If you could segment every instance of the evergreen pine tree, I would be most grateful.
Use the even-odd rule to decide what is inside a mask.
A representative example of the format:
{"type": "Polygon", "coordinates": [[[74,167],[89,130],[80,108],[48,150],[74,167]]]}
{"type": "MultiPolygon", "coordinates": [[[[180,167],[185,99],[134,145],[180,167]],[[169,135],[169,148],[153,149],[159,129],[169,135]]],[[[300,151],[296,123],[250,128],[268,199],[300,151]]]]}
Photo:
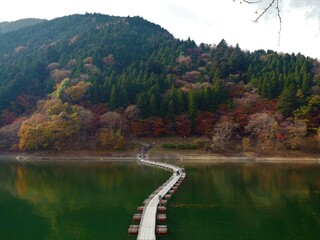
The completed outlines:
{"type": "Polygon", "coordinates": [[[174,103],[172,99],[170,99],[168,103],[168,113],[167,113],[172,122],[174,121],[175,111],[174,103]]]}
{"type": "Polygon", "coordinates": [[[215,107],[217,108],[220,104],[225,102],[228,98],[228,95],[226,90],[222,82],[223,81],[216,81],[213,86],[214,93],[215,99],[215,107]]]}
{"type": "Polygon", "coordinates": [[[212,112],[216,109],[216,106],[217,108],[216,103],[214,91],[212,87],[207,87],[205,90],[205,96],[207,103],[206,109],[204,110],[212,112]]]}
{"type": "Polygon", "coordinates": [[[128,97],[128,93],[127,93],[126,89],[122,89],[120,92],[119,97],[119,106],[122,107],[126,107],[129,103],[128,97]]]}
{"type": "Polygon", "coordinates": [[[158,112],[157,99],[154,93],[153,93],[150,98],[149,108],[149,112],[151,115],[152,116],[158,115],[158,112]]]}
{"type": "Polygon", "coordinates": [[[117,93],[115,84],[113,84],[110,96],[109,103],[110,110],[114,110],[117,106],[117,93]]]}
{"type": "Polygon", "coordinates": [[[289,87],[284,89],[281,94],[280,94],[278,103],[276,107],[277,111],[281,113],[286,117],[290,116],[294,113],[292,112],[297,109],[298,105],[296,97],[296,93],[295,88],[293,84],[292,83],[289,87]]]}
{"type": "Polygon", "coordinates": [[[301,89],[304,95],[306,96],[310,95],[311,91],[312,83],[312,79],[311,75],[305,72],[303,73],[303,77],[301,89]]]}
{"type": "Polygon", "coordinates": [[[253,76],[254,74],[252,66],[252,64],[249,64],[248,70],[247,73],[248,77],[248,81],[249,81],[253,80],[253,76]]]}
{"type": "Polygon", "coordinates": [[[183,91],[182,90],[178,90],[177,93],[177,113],[179,114],[185,111],[184,95],[183,91]]]}
{"type": "Polygon", "coordinates": [[[168,115],[168,103],[166,99],[164,98],[162,98],[160,105],[160,114],[162,118],[163,116],[163,118],[168,115]]]}
{"type": "Polygon", "coordinates": [[[191,91],[189,91],[188,100],[188,115],[189,119],[191,122],[194,127],[194,125],[196,116],[197,116],[198,109],[197,106],[196,98],[194,93],[191,89],[191,91]]]}
{"type": "Polygon", "coordinates": [[[148,106],[146,98],[146,94],[144,93],[140,93],[137,98],[137,104],[140,110],[141,116],[143,118],[147,118],[149,115],[148,106]]]}

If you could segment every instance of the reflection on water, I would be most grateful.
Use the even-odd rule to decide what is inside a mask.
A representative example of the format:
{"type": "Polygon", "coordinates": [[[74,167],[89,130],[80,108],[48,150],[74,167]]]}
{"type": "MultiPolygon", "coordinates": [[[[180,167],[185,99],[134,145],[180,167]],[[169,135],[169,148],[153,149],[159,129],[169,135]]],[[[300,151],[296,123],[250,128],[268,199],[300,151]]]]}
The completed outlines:
{"type": "MultiPolygon", "coordinates": [[[[127,235],[127,228],[132,222],[132,217],[143,200],[169,177],[170,173],[154,168],[140,166],[135,163],[90,163],[28,164],[0,163],[0,239],[82,239],[136,239],[127,235]]],[[[169,235],[160,239],[177,240],[202,239],[317,239],[320,234],[320,166],[296,165],[231,165],[186,165],[187,177],[179,190],[169,202],[167,215],[169,235]]]]}
{"type": "Polygon", "coordinates": [[[153,168],[148,168],[132,163],[90,163],[25,165],[0,163],[0,239],[128,239],[132,239],[127,234],[127,228],[132,222],[132,217],[136,209],[149,194],[164,181],[168,178],[169,173],[153,168]]]}
{"type": "Polygon", "coordinates": [[[193,166],[186,167],[188,174],[183,186],[169,206],[168,218],[173,226],[167,239],[318,239],[320,232],[320,166],[292,165],[261,165],[219,165],[193,166]]]}

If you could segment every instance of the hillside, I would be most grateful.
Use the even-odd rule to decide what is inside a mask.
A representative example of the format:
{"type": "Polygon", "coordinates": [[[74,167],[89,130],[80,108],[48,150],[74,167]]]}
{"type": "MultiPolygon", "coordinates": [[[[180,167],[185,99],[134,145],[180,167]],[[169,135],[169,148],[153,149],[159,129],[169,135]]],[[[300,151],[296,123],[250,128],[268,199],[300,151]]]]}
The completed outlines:
{"type": "Polygon", "coordinates": [[[0,75],[0,98],[4,100],[0,105],[0,111],[7,107],[9,103],[18,96],[27,95],[37,99],[52,91],[53,87],[47,66],[51,63],[57,63],[61,66],[70,68],[74,72],[80,73],[84,59],[88,57],[94,60],[93,64],[100,68],[103,63],[99,62],[103,57],[112,56],[117,62],[104,70],[121,72],[131,64],[140,62],[148,57],[155,51],[159,49],[169,41],[174,41],[173,36],[158,26],[147,22],[140,18],[124,18],[99,15],[73,15],[73,16],[61,18],[39,24],[30,28],[25,28],[18,31],[2,35],[0,39],[0,62],[1,66],[0,75]],[[70,61],[78,61],[70,67],[70,61]]]}
{"type": "Polygon", "coordinates": [[[28,19],[23,19],[15,21],[9,22],[0,22],[0,34],[3,33],[5,33],[15,31],[25,27],[28,27],[45,21],[47,21],[42,19],[26,18],[28,19]]]}
{"type": "Polygon", "coordinates": [[[202,44],[198,46],[190,39],[183,41],[176,39],[166,30],[139,17],[117,17],[97,14],[67,16],[44,22],[12,32],[0,35],[0,110],[1,114],[0,145],[2,149],[40,150],[45,149],[99,149],[123,149],[128,138],[147,137],[176,136],[196,138],[196,147],[203,147],[211,151],[262,151],[290,149],[301,149],[307,151],[319,151],[317,136],[320,122],[320,87],[319,62],[299,54],[281,54],[271,51],[258,50],[254,52],[242,51],[239,46],[229,46],[225,40],[216,45],[202,44]]]}

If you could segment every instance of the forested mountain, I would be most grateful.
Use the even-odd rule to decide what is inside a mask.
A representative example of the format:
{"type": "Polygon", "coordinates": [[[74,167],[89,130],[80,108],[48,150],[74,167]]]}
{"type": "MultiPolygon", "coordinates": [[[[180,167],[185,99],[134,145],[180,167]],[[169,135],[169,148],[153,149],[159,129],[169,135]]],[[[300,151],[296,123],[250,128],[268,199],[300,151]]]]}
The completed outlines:
{"type": "Polygon", "coordinates": [[[12,32],[0,35],[0,110],[1,114],[0,147],[27,150],[37,149],[90,148],[123,148],[127,137],[190,136],[199,136],[198,145],[216,151],[224,151],[228,149],[250,151],[254,149],[267,150],[275,146],[292,149],[307,148],[318,149],[317,140],[320,118],[320,90],[319,61],[299,54],[282,54],[276,52],[259,50],[254,52],[242,51],[239,46],[229,46],[225,40],[216,45],[202,44],[198,46],[190,39],[183,41],[176,39],[166,30],[139,17],[116,17],[98,14],[68,16],[44,22],[12,32]]]}
{"type": "Polygon", "coordinates": [[[40,19],[28,18],[27,19],[23,19],[15,21],[9,22],[0,22],[0,34],[3,33],[5,33],[15,31],[25,27],[31,26],[42,22],[47,20],[40,19]]]}

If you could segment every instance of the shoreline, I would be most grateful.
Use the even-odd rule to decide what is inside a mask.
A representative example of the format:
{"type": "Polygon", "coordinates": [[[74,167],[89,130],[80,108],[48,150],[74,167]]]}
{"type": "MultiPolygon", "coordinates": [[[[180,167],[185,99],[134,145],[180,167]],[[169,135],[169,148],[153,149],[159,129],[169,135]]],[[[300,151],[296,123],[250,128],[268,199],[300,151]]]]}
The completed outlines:
{"type": "MultiPolygon", "coordinates": [[[[169,161],[174,162],[179,162],[183,164],[192,164],[196,163],[203,164],[221,164],[225,163],[242,164],[277,163],[310,164],[320,164],[320,158],[314,155],[294,156],[247,156],[242,153],[232,154],[233,155],[221,154],[205,154],[188,152],[180,153],[173,153],[169,151],[161,153],[148,153],[148,159],[151,160],[167,162],[169,161]]],[[[83,152],[72,152],[37,152],[33,153],[7,152],[0,152],[0,162],[18,162],[22,163],[43,162],[49,163],[50,162],[125,162],[133,162],[139,160],[135,152],[113,154],[107,153],[99,153],[87,151],[83,152]]]]}
{"type": "Polygon", "coordinates": [[[244,156],[240,154],[231,156],[227,155],[210,155],[212,156],[198,154],[192,155],[185,155],[180,154],[173,156],[174,155],[156,156],[152,156],[148,159],[155,160],[160,160],[164,161],[173,160],[178,162],[191,164],[195,163],[204,164],[214,164],[231,163],[238,164],[236,163],[243,164],[249,164],[270,163],[292,163],[297,164],[295,163],[302,164],[320,164],[320,158],[307,156],[303,157],[285,157],[273,156],[275,157],[269,156],[244,156]]]}

